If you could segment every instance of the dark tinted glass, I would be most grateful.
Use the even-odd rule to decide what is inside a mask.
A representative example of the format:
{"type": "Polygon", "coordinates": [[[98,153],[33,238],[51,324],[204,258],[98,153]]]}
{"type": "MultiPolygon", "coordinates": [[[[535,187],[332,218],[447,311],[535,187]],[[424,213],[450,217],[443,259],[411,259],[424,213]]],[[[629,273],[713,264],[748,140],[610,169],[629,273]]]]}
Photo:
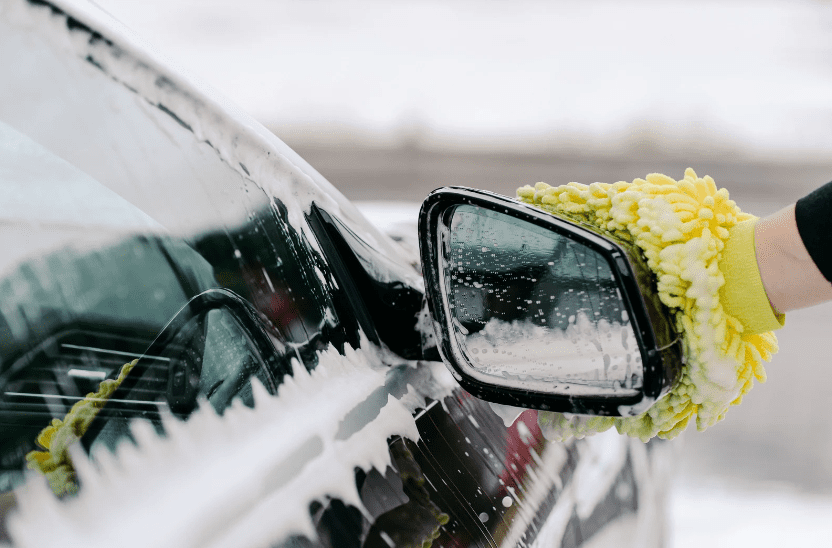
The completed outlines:
{"type": "MultiPolygon", "coordinates": [[[[0,491],[9,489],[22,472],[24,455],[35,448],[35,436],[55,418],[62,419],[74,404],[96,389],[103,378],[113,378],[121,366],[143,354],[160,331],[190,299],[209,288],[229,288],[253,304],[278,353],[301,356],[308,367],[314,367],[316,351],[338,325],[321,277],[322,263],[280,201],[271,198],[261,187],[227,170],[210,146],[200,169],[204,178],[198,182],[185,172],[164,179],[124,176],[115,189],[106,186],[0,121],[0,186],[13,200],[0,200],[0,240],[4,241],[0,269],[0,491]]],[[[199,389],[220,410],[237,394],[246,399],[248,377],[260,370],[243,354],[240,345],[228,344],[207,347],[199,389]]],[[[233,324],[213,314],[207,324],[213,332],[233,332],[233,324]]],[[[161,393],[149,383],[146,394],[135,398],[156,401],[161,393]]],[[[167,143],[164,154],[183,152],[167,143]]],[[[172,372],[159,369],[157,382],[172,372]]],[[[158,158],[155,167],[166,165],[158,158]]]]}
{"type": "Polygon", "coordinates": [[[123,383],[125,389],[118,391],[100,413],[89,434],[95,438],[86,442],[103,443],[112,448],[125,436],[129,435],[129,421],[136,418],[145,418],[158,423],[160,412],[169,412],[184,418],[194,411],[200,399],[205,399],[218,413],[222,413],[236,398],[249,407],[254,405],[251,380],[254,376],[265,386],[272,386],[272,377],[254,345],[231,311],[218,307],[191,318],[175,333],[169,343],[158,349],[158,354],[148,354],[141,358],[123,383]]]}

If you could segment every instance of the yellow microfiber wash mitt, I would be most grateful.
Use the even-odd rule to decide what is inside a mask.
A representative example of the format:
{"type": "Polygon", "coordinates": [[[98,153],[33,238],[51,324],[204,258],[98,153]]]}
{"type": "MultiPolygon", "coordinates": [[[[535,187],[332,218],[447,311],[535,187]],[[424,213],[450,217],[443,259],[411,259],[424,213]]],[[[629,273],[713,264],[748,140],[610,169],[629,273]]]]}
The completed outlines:
{"type": "Polygon", "coordinates": [[[549,439],[580,437],[616,427],[619,432],[646,441],[655,436],[668,439],[675,437],[694,419],[700,432],[723,418],[728,408],[739,403],[752,386],[754,379],[765,382],[764,360],[768,362],[777,350],[777,340],[771,330],[782,326],[783,318],[773,312],[765,295],[754,255],[754,216],[742,212],[725,189],[718,189],[711,177],[699,178],[691,168],[679,182],[659,173],[631,182],[581,184],[575,183],[554,187],[544,183],[518,188],[519,200],[574,221],[592,225],[637,245],[655,276],[656,288],[661,300],[669,309],[682,336],[687,363],[683,367],[681,378],[668,394],[643,414],[635,417],[589,417],[540,411],[538,421],[549,439]]]}

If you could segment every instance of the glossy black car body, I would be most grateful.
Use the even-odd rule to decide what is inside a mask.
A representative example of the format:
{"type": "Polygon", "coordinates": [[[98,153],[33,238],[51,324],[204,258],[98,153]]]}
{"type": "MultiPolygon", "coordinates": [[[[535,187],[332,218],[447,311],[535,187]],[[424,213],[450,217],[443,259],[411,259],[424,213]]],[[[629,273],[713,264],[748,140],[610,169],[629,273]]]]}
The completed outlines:
{"type": "MultiPolygon", "coordinates": [[[[224,308],[242,325],[252,325],[246,343],[256,347],[258,377],[267,390],[279,394],[295,362],[314,372],[323,353],[331,348],[344,355],[350,348],[382,358],[385,382],[362,405],[379,407],[415,391],[421,399],[399,429],[404,434],[414,422],[419,436],[395,435],[385,438],[392,467],[381,469],[332,461],[332,476],[319,478],[325,497],[285,501],[310,513],[317,539],[295,534],[269,539],[273,545],[298,546],[509,546],[660,545],[663,541],[662,484],[657,473],[661,446],[640,444],[613,434],[562,443],[544,440],[533,411],[525,411],[510,428],[483,402],[457,387],[438,360],[418,270],[391,240],[377,230],[307,163],[253,120],[169,70],[144,45],[100,11],[80,2],[9,0],[0,9],[0,120],[9,139],[32,149],[27,172],[33,176],[16,187],[22,201],[38,203],[30,218],[20,218],[10,206],[2,211],[3,262],[0,266],[0,429],[0,463],[4,492],[21,483],[23,459],[41,428],[61,416],[130,358],[154,356],[153,341],[175,340],[176,326],[199,314],[195,306],[224,308]],[[349,469],[362,505],[327,496],[326,486],[339,467],[349,469]],[[43,188],[35,167],[62,163],[65,177],[43,188]]],[[[150,393],[148,401],[117,398],[124,408],[108,407],[113,415],[133,412],[131,405],[155,401],[160,393],[150,393]]],[[[289,431],[271,444],[282,449],[300,441],[289,431]]],[[[247,377],[237,386],[242,400],[251,389],[247,377]]],[[[187,418],[194,408],[183,404],[177,415],[187,418]]],[[[24,544],[27,537],[18,531],[13,540],[24,544]]]]}

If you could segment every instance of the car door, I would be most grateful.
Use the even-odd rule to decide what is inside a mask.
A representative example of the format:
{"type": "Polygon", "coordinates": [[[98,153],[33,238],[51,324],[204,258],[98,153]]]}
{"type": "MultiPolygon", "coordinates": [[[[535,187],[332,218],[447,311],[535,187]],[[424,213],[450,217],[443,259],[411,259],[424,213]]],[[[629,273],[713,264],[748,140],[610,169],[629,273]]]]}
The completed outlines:
{"type": "MultiPolygon", "coordinates": [[[[420,361],[436,383],[444,377],[450,392],[430,401],[415,414],[420,439],[415,443],[400,439],[391,440],[390,449],[398,474],[371,473],[361,488],[364,502],[375,521],[370,523],[364,546],[408,545],[418,539],[439,546],[603,546],[607,545],[658,546],[664,543],[663,502],[669,446],[662,442],[645,444],[608,432],[594,438],[562,441],[547,440],[537,424],[537,410],[521,411],[514,423],[506,424],[488,403],[465,392],[440,368],[430,368],[420,361]]],[[[341,246],[341,255],[350,255],[361,249],[367,256],[354,264],[377,263],[382,269],[383,261],[371,245],[365,243],[341,246]]],[[[403,375],[411,386],[423,386],[425,378],[407,368],[394,368],[393,372],[403,375]]],[[[423,333],[423,359],[436,359],[432,336],[423,333]]],[[[369,316],[375,320],[395,317],[394,310],[369,316]]],[[[358,272],[355,277],[367,276],[367,272],[358,272]]]]}

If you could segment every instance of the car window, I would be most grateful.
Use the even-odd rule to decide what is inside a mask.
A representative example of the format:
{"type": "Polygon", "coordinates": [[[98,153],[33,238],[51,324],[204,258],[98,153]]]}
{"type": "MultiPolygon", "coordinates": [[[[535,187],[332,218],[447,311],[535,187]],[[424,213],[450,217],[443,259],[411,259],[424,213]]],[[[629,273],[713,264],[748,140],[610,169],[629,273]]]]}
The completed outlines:
{"type": "Polygon", "coordinates": [[[36,434],[53,419],[60,419],[87,394],[95,391],[102,380],[112,377],[123,364],[141,356],[159,332],[194,294],[214,285],[210,266],[185,244],[162,238],[130,236],[111,246],[91,250],[67,248],[25,262],[0,278],[0,400],[0,427],[4,434],[0,440],[0,488],[10,488],[10,484],[3,485],[3,478],[20,476],[24,454],[33,449],[36,434]]]}
{"type": "Polygon", "coordinates": [[[222,412],[231,402],[234,397],[239,397],[246,406],[253,406],[252,392],[250,379],[259,373],[263,383],[266,373],[264,365],[251,349],[251,344],[246,338],[241,328],[231,315],[221,310],[212,310],[207,313],[205,342],[199,379],[198,394],[204,394],[217,412],[222,412]]]}
{"type": "MultiPolygon", "coordinates": [[[[321,273],[325,266],[297,225],[291,224],[287,209],[250,181],[202,184],[175,179],[156,188],[109,188],[5,124],[0,129],[0,157],[14,159],[4,162],[0,182],[22,188],[38,207],[26,207],[24,220],[14,208],[0,206],[0,238],[14,242],[0,258],[0,444],[0,492],[10,489],[22,478],[26,454],[37,449],[35,438],[54,419],[60,420],[104,380],[114,378],[124,364],[142,356],[171,319],[198,294],[210,289],[228,288],[250,305],[267,334],[273,357],[254,359],[243,351],[242,338],[234,336],[235,321],[219,310],[209,311],[201,321],[208,346],[200,350],[200,374],[195,391],[221,412],[236,397],[251,405],[250,377],[257,376],[272,389],[282,378],[286,356],[297,357],[308,367],[315,367],[317,350],[329,342],[344,340],[321,273]]],[[[162,388],[176,372],[163,368],[142,377],[146,393],[133,393],[135,411],[142,407],[137,401],[156,404],[168,395],[162,388]]],[[[184,402],[178,412],[184,416],[193,402],[184,402]]]]}
{"type": "Polygon", "coordinates": [[[150,419],[161,430],[161,415],[172,414],[184,419],[194,411],[201,401],[207,402],[220,415],[236,400],[251,408],[254,404],[252,379],[257,379],[270,393],[276,389],[275,376],[253,338],[258,335],[250,330],[234,311],[221,307],[196,313],[184,308],[137,363],[98,414],[83,440],[89,448],[104,444],[112,449],[123,439],[130,436],[129,421],[138,418],[150,419]]]}
{"type": "Polygon", "coordinates": [[[329,316],[330,326],[333,315],[328,295],[324,290],[315,269],[320,264],[299,232],[287,222],[286,209],[277,203],[269,204],[260,190],[264,200],[246,222],[241,225],[212,230],[196,236],[192,245],[213,268],[218,285],[232,290],[253,304],[263,315],[269,327],[281,341],[302,345],[308,344],[320,336],[329,316]]]}

